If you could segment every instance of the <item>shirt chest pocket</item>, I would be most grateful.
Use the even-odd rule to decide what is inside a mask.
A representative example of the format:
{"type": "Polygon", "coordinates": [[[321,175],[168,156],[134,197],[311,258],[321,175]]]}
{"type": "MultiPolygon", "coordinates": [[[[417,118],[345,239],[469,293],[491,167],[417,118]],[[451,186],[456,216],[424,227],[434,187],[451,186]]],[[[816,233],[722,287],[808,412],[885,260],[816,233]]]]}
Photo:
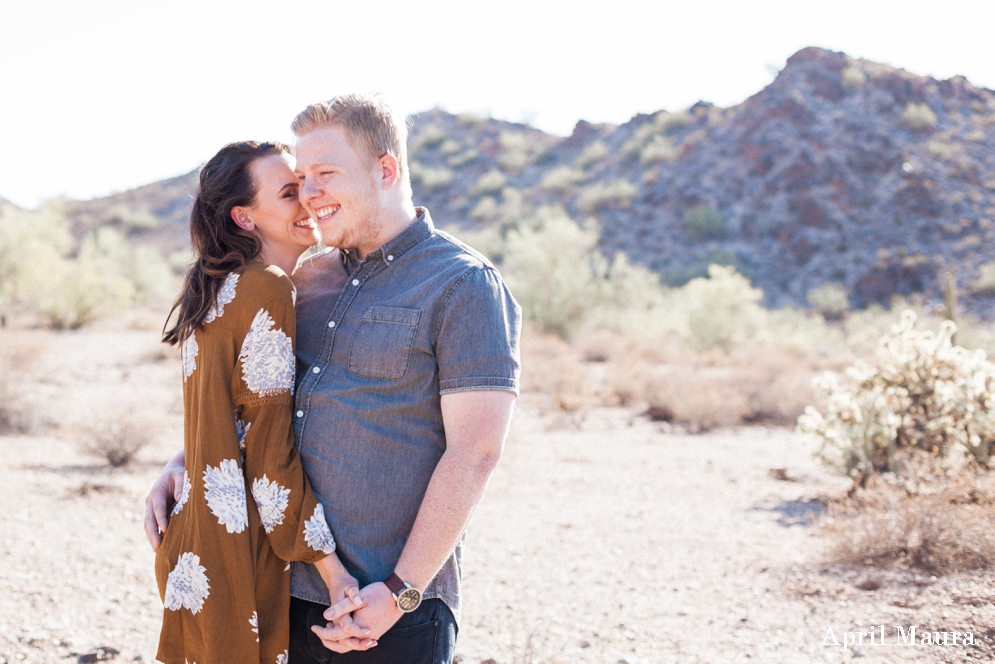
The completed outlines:
{"type": "Polygon", "coordinates": [[[349,359],[350,372],[360,377],[395,380],[402,378],[407,371],[412,347],[420,316],[421,310],[394,307],[372,306],[367,308],[352,343],[349,359]]]}

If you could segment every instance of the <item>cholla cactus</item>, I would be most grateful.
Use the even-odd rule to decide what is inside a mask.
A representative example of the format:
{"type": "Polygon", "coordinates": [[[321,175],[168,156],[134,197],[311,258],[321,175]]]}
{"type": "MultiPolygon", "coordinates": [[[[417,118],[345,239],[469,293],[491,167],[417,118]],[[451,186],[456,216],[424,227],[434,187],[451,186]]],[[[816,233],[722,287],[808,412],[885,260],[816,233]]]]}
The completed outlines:
{"type": "Polygon", "coordinates": [[[809,406],[798,422],[799,431],[817,434],[824,441],[818,454],[823,460],[861,483],[873,472],[895,471],[898,460],[904,455],[918,449],[941,459],[957,453],[971,464],[990,466],[995,445],[995,367],[980,350],[972,352],[952,344],[951,338],[957,327],[950,320],[943,323],[938,334],[915,330],[916,316],[912,311],[904,311],[899,324],[882,338],[873,364],[859,363],[847,370],[848,383],[842,386],[833,374],[821,375],[815,382],[823,412],[809,406]]]}

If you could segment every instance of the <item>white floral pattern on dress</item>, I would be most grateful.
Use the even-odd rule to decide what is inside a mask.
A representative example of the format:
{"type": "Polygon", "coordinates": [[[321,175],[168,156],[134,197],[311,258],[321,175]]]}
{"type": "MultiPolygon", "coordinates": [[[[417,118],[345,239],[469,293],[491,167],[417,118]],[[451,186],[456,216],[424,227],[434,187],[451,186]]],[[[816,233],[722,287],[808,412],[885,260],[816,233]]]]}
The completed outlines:
{"type": "Polygon", "coordinates": [[[289,658],[289,650],[285,650],[283,654],[278,655],[277,659],[275,664],[288,664],[289,658]]]}
{"type": "Polygon", "coordinates": [[[224,306],[232,302],[235,296],[236,284],[240,276],[232,271],[226,278],[219,291],[216,304],[209,310],[204,320],[204,324],[212,323],[215,319],[222,317],[224,313],[224,306]]]}
{"type": "Polygon", "coordinates": [[[174,568],[168,576],[165,590],[164,607],[169,610],[177,611],[181,608],[187,608],[194,614],[198,613],[203,606],[204,601],[209,595],[210,587],[205,568],[201,566],[199,557],[191,552],[185,552],[180,555],[174,568]]]}
{"type": "Polygon", "coordinates": [[[181,496],[170,513],[170,517],[174,516],[181,512],[189,497],[191,486],[189,475],[185,469],[184,470],[181,496]]]}
{"type": "Polygon", "coordinates": [[[251,487],[252,494],[258,508],[261,521],[266,533],[271,533],[275,527],[283,522],[284,514],[289,502],[290,489],[284,487],[274,481],[269,481],[265,473],[262,478],[254,480],[251,487]]]}
{"type": "Polygon", "coordinates": [[[184,376],[184,383],[190,377],[196,368],[196,359],[199,349],[194,333],[191,333],[184,341],[181,347],[181,352],[184,376]]]}
{"type": "Polygon", "coordinates": [[[233,459],[222,460],[217,469],[208,465],[204,472],[205,496],[208,505],[212,512],[218,519],[220,525],[226,526],[228,533],[240,533],[246,528],[248,520],[244,477],[237,461],[233,459]]]}
{"type": "Polygon", "coordinates": [[[258,615],[256,611],[253,611],[252,617],[248,621],[251,626],[251,631],[256,634],[256,642],[259,642],[259,638],[258,619],[258,615]]]}
{"type": "Polygon", "coordinates": [[[305,521],[305,541],[314,550],[329,554],[335,551],[335,542],[326,522],[323,510],[323,507],[320,503],[316,505],[312,518],[305,521]]]}
{"type": "Polygon", "coordinates": [[[288,391],[293,393],[295,373],[295,359],[291,340],[281,329],[271,329],[276,323],[265,309],[260,309],[256,315],[244,340],[239,358],[242,364],[243,377],[250,390],[260,396],[269,396],[288,391]]]}

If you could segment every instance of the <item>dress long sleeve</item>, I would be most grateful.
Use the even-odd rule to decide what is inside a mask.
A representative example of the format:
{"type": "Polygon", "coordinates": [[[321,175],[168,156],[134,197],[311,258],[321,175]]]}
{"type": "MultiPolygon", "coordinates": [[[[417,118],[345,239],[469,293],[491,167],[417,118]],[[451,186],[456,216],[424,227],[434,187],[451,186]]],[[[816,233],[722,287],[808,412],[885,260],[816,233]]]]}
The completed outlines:
{"type": "Polygon", "coordinates": [[[292,296],[274,299],[259,308],[243,341],[236,368],[235,402],[240,443],[245,455],[244,467],[248,487],[273,551],[284,560],[312,563],[333,552],[336,545],[324,517],[323,509],[317,500],[304,473],[295,447],[291,425],[295,368],[294,347],[296,319],[292,296]]]}

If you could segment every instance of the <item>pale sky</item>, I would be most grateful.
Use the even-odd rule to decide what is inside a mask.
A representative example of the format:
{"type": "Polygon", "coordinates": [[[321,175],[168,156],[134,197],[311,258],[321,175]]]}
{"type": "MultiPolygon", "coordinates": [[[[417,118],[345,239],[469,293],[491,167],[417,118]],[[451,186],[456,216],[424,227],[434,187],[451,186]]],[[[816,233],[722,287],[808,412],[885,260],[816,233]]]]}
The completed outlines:
{"type": "Polygon", "coordinates": [[[503,0],[499,2],[362,0],[198,1],[176,0],[0,0],[0,196],[29,208],[54,197],[92,198],[186,172],[201,164],[226,142],[247,139],[289,140],[288,122],[307,103],[350,91],[382,91],[398,109],[411,114],[437,106],[453,112],[471,111],[532,124],[547,131],[568,135],[577,120],[622,123],[638,112],[681,109],[702,99],[724,106],[735,105],[768,84],[789,55],[808,45],[821,46],[941,78],[962,74],[979,86],[995,88],[995,1],[837,0],[828,3],[803,0],[585,1],[503,0]]]}

